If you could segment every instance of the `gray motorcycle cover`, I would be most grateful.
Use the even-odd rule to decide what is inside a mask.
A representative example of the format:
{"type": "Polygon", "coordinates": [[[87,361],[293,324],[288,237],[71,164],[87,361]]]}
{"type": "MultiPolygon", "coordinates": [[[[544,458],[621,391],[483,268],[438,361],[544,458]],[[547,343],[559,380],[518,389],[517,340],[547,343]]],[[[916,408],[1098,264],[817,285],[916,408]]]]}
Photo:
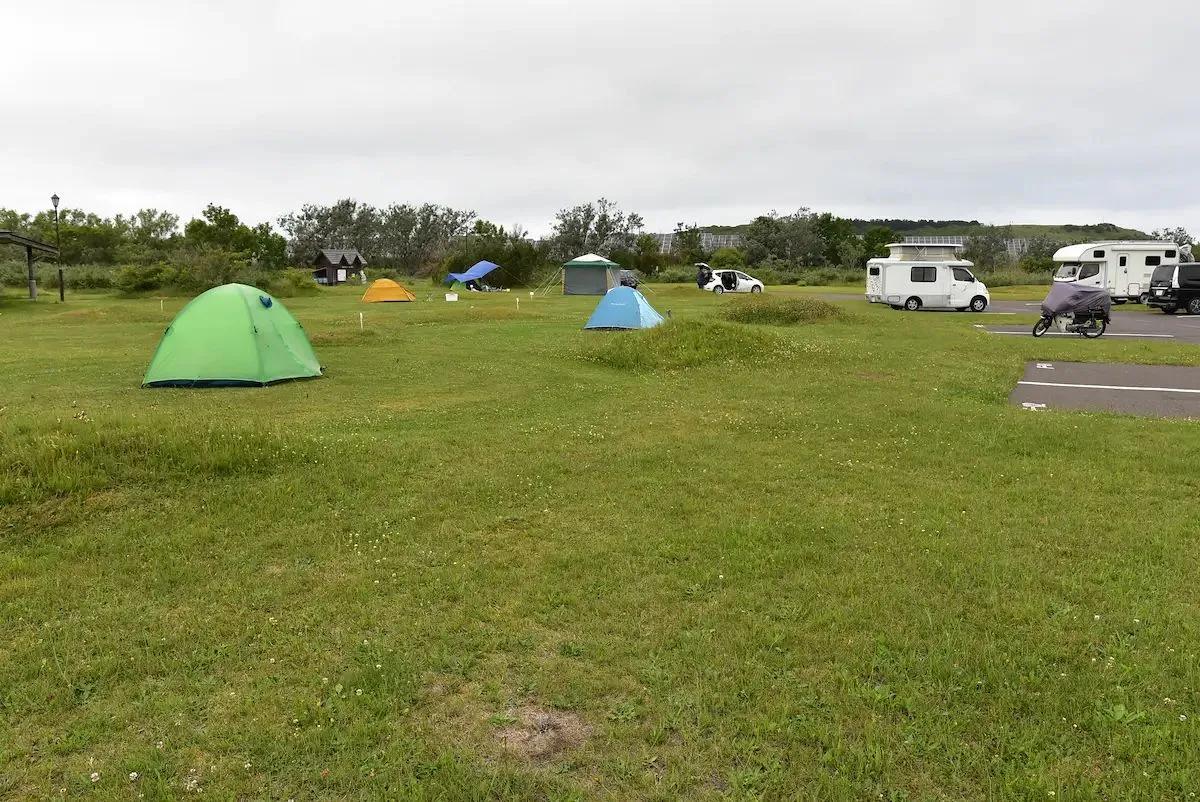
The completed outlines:
{"type": "Polygon", "coordinates": [[[1092,311],[1102,312],[1107,318],[1111,309],[1111,300],[1107,290],[1100,288],[1080,286],[1072,282],[1055,283],[1041,305],[1042,313],[1049,316],[1092,311]]]}

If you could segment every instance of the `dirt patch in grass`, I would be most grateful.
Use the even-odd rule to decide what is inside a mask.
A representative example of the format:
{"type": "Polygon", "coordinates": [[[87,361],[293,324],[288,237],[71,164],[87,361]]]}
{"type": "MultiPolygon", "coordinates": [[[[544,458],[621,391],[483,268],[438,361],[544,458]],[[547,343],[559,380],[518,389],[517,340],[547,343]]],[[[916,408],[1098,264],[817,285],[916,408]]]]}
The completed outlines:
{"type": "Polygon", "coordinates": [[[580,747],[590,734],[591,728],[574,713],[547,709],[532,705],[528,705],[511,712],[516,722],[496,732],[496,737],[506,751],[532,762],[550,761],[564,753],[580,747]]]}
{"type": "Polygon", "coordinates": [[[847,319],[849,315],[841,307],[826,301],[810,298],[778,298],[760,295],[732,301],[722,311],[723,318],[734,322],[782,326],[847,319]]]}

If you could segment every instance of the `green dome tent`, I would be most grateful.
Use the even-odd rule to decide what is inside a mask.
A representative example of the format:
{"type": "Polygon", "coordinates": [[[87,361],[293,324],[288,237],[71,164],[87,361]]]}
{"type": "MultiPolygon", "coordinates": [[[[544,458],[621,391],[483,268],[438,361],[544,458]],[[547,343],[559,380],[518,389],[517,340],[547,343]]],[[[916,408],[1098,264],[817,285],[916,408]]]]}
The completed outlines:
{"type": "Polygon", "coordinates": [[[288,380],[321,376],[322,369],[303,329],[283,305],[268,294],[248,285],[226,284],[209,290],[192,300],[178,314],[164,333],[143,380],[143,387],[181,386],[188,387],[239,386],[261,386],[288,380]]]}

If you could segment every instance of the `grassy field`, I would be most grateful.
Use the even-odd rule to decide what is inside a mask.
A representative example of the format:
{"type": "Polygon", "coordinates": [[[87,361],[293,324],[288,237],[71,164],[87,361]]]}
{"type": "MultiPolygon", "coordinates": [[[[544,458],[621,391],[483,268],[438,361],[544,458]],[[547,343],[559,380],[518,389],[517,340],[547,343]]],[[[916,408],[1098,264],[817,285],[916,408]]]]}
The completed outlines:
{"type": "Polygon", "coordinates": [[[73,295],[66,305],[0,299],[0,798],[12,798],[718,799],[1188,799],[1200,789],[1200,589],[1196,424],[1111,415],[1020,411],[1005,402],[1027,359],[1200,363],[1195,347],[1163,342],[987,337],[970,314],[900,314],[852,300],[826,322],[773,327],[725,321],[732,298],[653,286],[647,297],[672,323],[649,334],[580,332],[596,299],[506,295],[364,307],[350,288],[285,301],[309,332],[327,375],[259,390],[141,390],[138,383],[162,331],[184,301],[73,295]]]}

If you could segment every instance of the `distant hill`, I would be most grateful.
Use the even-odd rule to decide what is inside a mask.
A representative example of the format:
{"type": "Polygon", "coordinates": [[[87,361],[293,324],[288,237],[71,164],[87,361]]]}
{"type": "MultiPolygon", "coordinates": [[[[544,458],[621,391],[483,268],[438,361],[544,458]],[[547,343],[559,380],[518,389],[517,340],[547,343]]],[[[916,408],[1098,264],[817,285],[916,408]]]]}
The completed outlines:
{"type": "MultiPolygon", "coordinates": [[[[1042,236],[1071,241],[1080,241],[1110,239],[1149,239],[1149,235],[1143,231],[1120,227],[1110,223],[1097,223],[1086,225],[1064,224],[1057,225],[1039,224],[1015,224],[1007,226],[1013,238],[1027,238],[1042,236]]],[[[859,235],[874,226],[885,226],[903,236],[970,236],[987,227],[975,220],[969,221],[962,220],[850,219],[859,235]]],[[[744,234],[749,224],[702,226],[701,231],[717,234],[744,234]]]]}

